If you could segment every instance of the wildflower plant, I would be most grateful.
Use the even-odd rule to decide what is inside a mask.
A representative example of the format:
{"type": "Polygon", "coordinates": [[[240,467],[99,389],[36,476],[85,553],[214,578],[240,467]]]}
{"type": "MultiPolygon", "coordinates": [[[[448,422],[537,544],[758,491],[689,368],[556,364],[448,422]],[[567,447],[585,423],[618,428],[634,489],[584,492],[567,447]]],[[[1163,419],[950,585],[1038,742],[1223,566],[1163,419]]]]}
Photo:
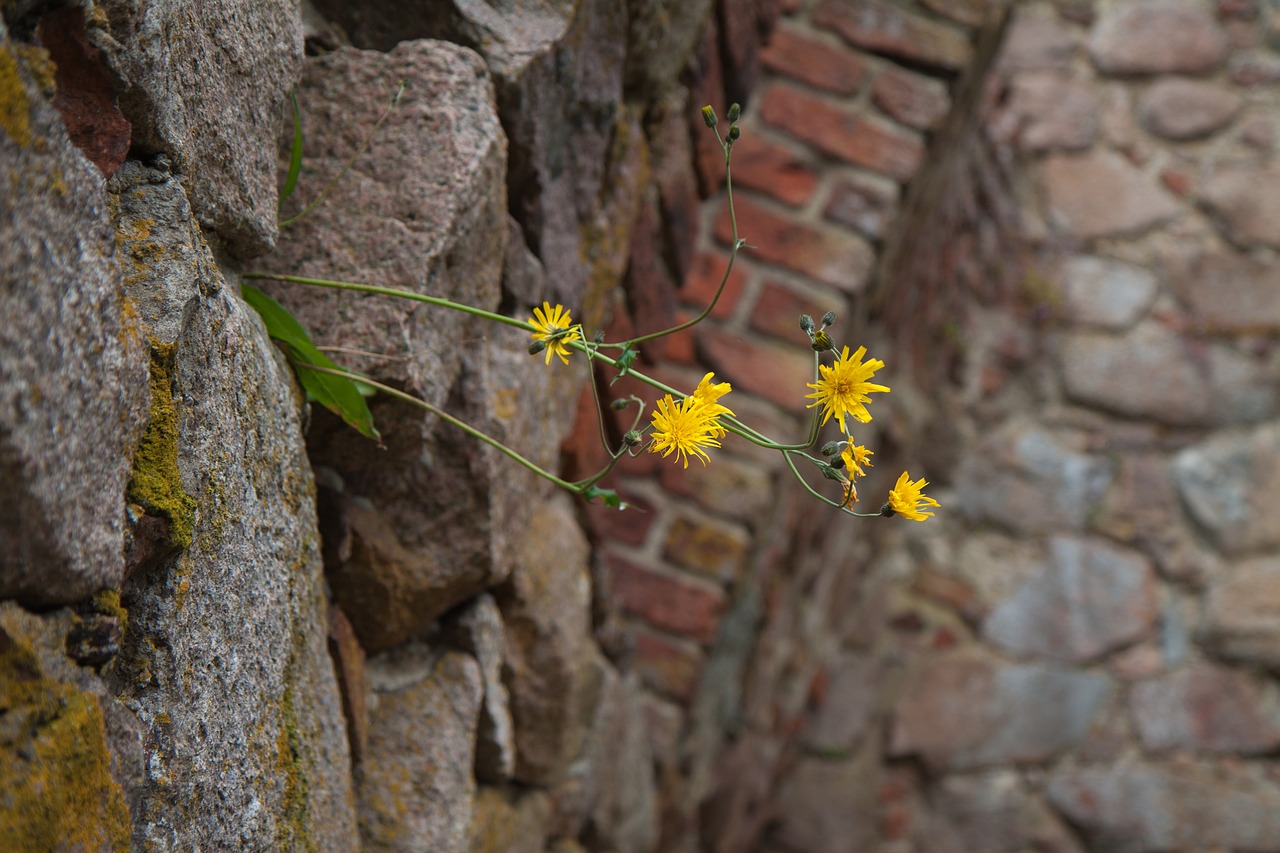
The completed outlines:
{"type": "MultiPolygon", "coordinates": [[[[708,372],[689,394],[672,388],[634,368],[640,344],[696,326],[710,314],[723,292],[739,252],[747,245],[739,235],[733,200],[731,154],[741,132],[737,122],[741,109],[734,103],[728,112],[729,129],[722,137],[714,108],[707,106],[700,112],[723,150],[732,244],[724,273],[708,305],[696,316],[673,327],[618,342],[607,342],[600,333],[589,339],[565,305],[542,302],[525,321],[441,298],[378,285],[269,273],[248,273],[243,277],[383,295],[420,302],[521,329],[530,334],[529,354],[543,357],[550,370],[554,356],[565,367],[580,354],[595,401],[602,440],[604,415],[592,366],[602,363],[651,386],[662,393],[646,421],[644,402],[634,395],[614,403],[614,408],[635,408],[634,420],[617,447],[608,447],[608,461],[600,471],[571,483],[532,462],[501,442],[422,399],[337,366],[313,345],[300,325],[279,304],[251,286],[243,286],[246,301],[261,314],[271,335],[282,344],[308,394],[374,441],[379,438],[363,398],[377,392],[422,408],[494,448],[547,480],[589,500],[599,499],[618,509],[626,508],[614,491],[598,487],[623,457],[652,452],[688,468],[691,458],[706,466],[728,433],[782,454],[792,474],[811,495],[845,514],[862,517],[896,516],[924,522],[940,504],[922,492],[928,482],[903,472],[879,511],[863,513],[852,509],[859,502],[857,482],[871,466],[872,451],[854,441],[852,427],[871,421],[871,394],[889,393],[890,387],[872,381],[885,362],[868,356],[865,346],[837,348],[827,330],[837,322],[833,311],[822,316],[820,327],[807,314],[800,317],[800,328],[809,338],[814,368],[810,394],[797,389],[797,402],[807,399],[813,412],[805,439],[794,443],[777,442],[739,420],[722,401],[733,388],[708,372]],[[802,475],[800,465],[837,484],[832,496],[819,491],[802,475]],[[835,419],[841,438],[825,443],[817,456],[812,453],[822,427],[835,419]]],[[[294,151],[283,196],[294,189],[300,147],[300,125],[295,125],[294,151]]]]}

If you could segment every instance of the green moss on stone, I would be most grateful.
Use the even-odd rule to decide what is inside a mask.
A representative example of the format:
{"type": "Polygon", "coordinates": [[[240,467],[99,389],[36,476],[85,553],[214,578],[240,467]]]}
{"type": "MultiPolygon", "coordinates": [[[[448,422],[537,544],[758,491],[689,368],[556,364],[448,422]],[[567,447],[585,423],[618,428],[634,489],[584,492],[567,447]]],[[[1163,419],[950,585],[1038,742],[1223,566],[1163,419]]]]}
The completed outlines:
{"type": "Polygon", "coordinates": [[[32,137],[29,114],[30,106],[24,82],[19,73],[19,65],[13,53],[7,48],[0,47],[0,126],[20,147],[25,148],[30,144],[32,137]]]}
{"type": "Polygon", "coordinates": [[[299,728],[294,699],[294,665],[297,659],[296,654],[291,656],[286,673],[286,688],[280,704],[280,729],[276,744],[276,769],[284,783],[281,823],[290,831],[279,839],[281,849],[314,851],[316,847],[310,835],[308,822],[310,783],[306,768],[303,739],[299,728]]]}
{"type": "Polygon", "coordinates": [[[121,788],[111,777],[102,710],[96,697],[46,675],[30,646],[0,630],[0,717],[5,723],[5,737],[0,740],[0,838],[6,839],[4,849],[16,853],[41,853],[52,850],[128,850],[131,832],[129,816],[121,788]]]}
{"type": "Polygon", "coordinates": [[[178,416],[169,380],[176,344],[164,345],[152,338],[150,378],[151,406],[150,420],[135,455],[132,476],[127,492],[129,500],[142,505],[148,512],[166,518],[170,524],[169,539],[184,551],[191,545],[196,503],[183,489],[177,460],[178,446],[178,416]]]}

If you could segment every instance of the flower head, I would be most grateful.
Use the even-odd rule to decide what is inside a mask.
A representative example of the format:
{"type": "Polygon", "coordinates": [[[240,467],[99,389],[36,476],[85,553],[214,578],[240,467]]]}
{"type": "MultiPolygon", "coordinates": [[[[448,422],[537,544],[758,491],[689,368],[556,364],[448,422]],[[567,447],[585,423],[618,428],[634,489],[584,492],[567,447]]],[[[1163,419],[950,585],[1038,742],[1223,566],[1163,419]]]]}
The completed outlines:
{"type": "Polygon", "coordinates": [[[565,365],[572,350],[566,345],[569,341],[581,339],[580,329],[573,324],[569,311],[559,304],[552,308],[549,302],[544,301],[543,306],[533,308],[533,316],[528,322],[539,330],[532,334],[533,339],[544,343],[546,348],[546,364],[549,364],[552,356],[557,355],[565,365]]]}
{"type": "Polygon", "coordinates": [[[677,403],[669,393],[658,401],[652,417],[653,437],[650,452],[661,452],[665,458],[674,452],[687,469],[689,453],[696,456],[705,464],[709,459],[703,447],[720,447],[718,439],[726,433],[717,420],[721,414],[733,414],[717,402],[718,398],[730,390],[729,383],[710,384],[711,374],[707,374],[694,393],[677,403]]]}
{"type": "Polygon", "coordinates": [[[844,449],[841,454],[845,469],[850,472],[850,476],[865,476],[864,466],[868,468],[873,467],[868,458],[874,453],[863,446],[856,446],[850,441],[844,449]]]}
{"type": "Polygon", "coordinates": [[[819,365],[820,377],[818,383],[807,383],[815,392],[805,396],[816,400],[807,407],[824,406],[823,425],[835,415],[843,432],[847,432],[845,421],[846,415],[864,423],[872,420],[864,405],[871,399],[866,395],[873,392],[889,392],[889,387],[868,382],[878,369],[884,367],[884,362],[877,359],[870,359],[864,363],[862,359],[866,352],[865,347],[859,347],[851,357],[846,345],[832,366],[819,365]]]}
{"type": "Polygon", "coordinates": [[[931,512],[922,512],[920,507],[939,507],[939,502],[924,495],[921,490],[929,484],[922,478],[914,482],[911,481],[908,473],[904,471],[890,492],[888,506],[892,512],[887,514],[896,514],[913,521],[923,521],[935,514],[931,512]]]}

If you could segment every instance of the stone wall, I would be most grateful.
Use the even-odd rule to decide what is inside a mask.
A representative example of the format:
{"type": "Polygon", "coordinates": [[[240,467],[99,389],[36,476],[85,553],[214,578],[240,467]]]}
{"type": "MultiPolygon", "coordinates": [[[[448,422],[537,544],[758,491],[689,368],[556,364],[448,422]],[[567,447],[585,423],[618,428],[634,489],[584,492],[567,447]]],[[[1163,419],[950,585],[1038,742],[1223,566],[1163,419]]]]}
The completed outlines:
{"type": "MultiPolygon", "coordinates": [[[[1185,0],[1025,3],[858,0],[561,1],[523,4],[133,3],[114,1],[68,6],[6,4],[0,40],[0,144],[12,191],[0,196],[0,268],[11,320],[0,332],[0,460],[8,483],[0,532],[0,833],[21,848],[627,851],[1280,850],[1276,482],[1280,239],[1272,216],[1280,33],[1266,4],[1185,0]],[[778,438],[802,435],[810,358],[797,316],[837,311],[832,337],[886,359],[889,394],[862,432],[877,466],[858,488],[872,510],[902,468],[930,479],[943,508],[930,523],[835,518],[800,490],[779,457],[730,438],[704,469],[641,456],[611,481],[636,508],[623,513],[574,502],[427,414],[375,397],[380,446],[306,401],[237,288],[247,270],[346,278],[445,296],[522,317],[546,298],[617,337],[693,316],[716,288],[730,240],[719,153],[696,108],[746,104],[733,162],[739,230],[749,243],[708,323],[642,349],[645,370],[681,388],[710,371],[734,384],[733,411],[778,438]],[[290,89],[297,91],[306,142],[299,190],[276,212],[291,134],[290,89]],[[288,222],[331,183],[323,204],[288,222]]],[[[523,334],[373,297],[276,284],[265,286],[348,363],[480,426],[538,462],[580,477],[601,462],[586,374],[527,357],[523,334]]],[[[601,382],[606,397],[651,391],[601,382]]]]}

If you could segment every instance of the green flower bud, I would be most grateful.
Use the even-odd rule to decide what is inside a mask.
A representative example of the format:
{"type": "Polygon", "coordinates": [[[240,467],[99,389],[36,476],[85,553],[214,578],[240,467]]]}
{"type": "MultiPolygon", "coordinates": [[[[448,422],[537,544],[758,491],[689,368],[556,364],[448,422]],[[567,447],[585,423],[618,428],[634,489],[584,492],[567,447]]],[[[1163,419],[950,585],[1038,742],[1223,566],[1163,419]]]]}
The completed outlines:
{"type": "Polygon", "coordinates": [[[735,124],[730,126],[727,136],[728,142],[732,143],[736,141],[740,138],[741,132],[738,125],[735,124]]]}
{"type": "Polygon", "coordinates": [[[821,449],[822,455],[829,457],[836,456],[840,451],[840,442],[834,441],[830,441],[823,445],[821,449]]]}
{"type": "Polygon", "coordinates": [[[641,433],[635,430],[631,430],[623,435],[623,443],[628,447],[635,447],[640,445],[643,440],[641,433]]]}
{"type": "Polygon", "coordinates": [[[834,311],[827,311],[822,318],[822,327],[825,328],[834,324],[837,318],[834,311]]]}
{"type": "Polygon", "coordinates": [[[880,509],[880,515],[883,517],[892,517],[897,514],[889,502],[885,502],[880,509]]]}
{"type": "Polygon", "coordinates": [[[542,340],[533,340],[528,347],[528,351],[530,355],[536,355],[544,351],[547,346],[546,342],[542,340]]]}
{"type": "Polygon", "coordinates": [[[814,328],[814,322],[811,316],[807,314],[801,314],[799,322],[800,328],[807,333],[811,333],[814,328]]]}
{"type": "Polygon", "coordinates": [[[704,122],[708,128],[715,128],[718,122],[716,114],[712,106],[710,105],[705,105],[701,110],[704,122]]]}
{"type": "Polygon", "coordinates": [[[823,352],[833,349],[834,345],[831,338],[823,331],[819,330],[811,334],[811,346],[814,351],[819,352],[823,352]]]}
{"type": "Polygon", "coordinates": [[[737,122],[741,114],[741,105],[736,102],[730,105],[727,112],[727,120],[731,123],[737,122]]]}
{"type": "Polygon", "coordinates": [[[820,469],[824,478],[831,480],[843,482],[846,478],[837,469],[830,465],[825,464],[821,464],[820,469]]]}

